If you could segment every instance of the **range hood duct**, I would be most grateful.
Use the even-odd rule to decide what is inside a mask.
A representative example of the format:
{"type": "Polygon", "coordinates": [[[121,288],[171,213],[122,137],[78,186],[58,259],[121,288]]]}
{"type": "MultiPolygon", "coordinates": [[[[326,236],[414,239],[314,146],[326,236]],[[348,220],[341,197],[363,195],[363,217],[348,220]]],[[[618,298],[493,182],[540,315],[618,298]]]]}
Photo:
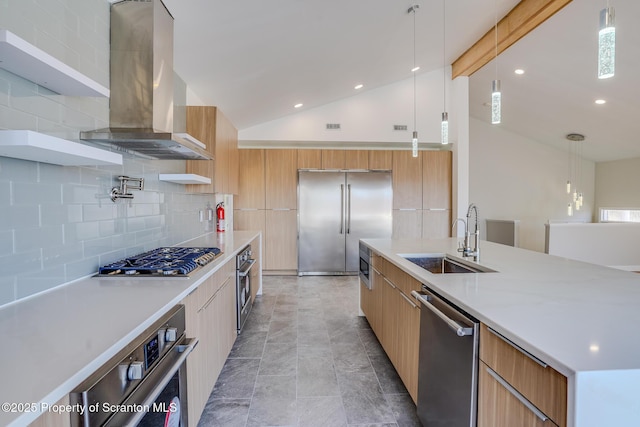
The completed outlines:
{"type": "MultiPolygon", "coordinates": [[[[91,142],[110,143],[155,159],[212,159],[201,142],[187,134],[185,129],[174,129],[173,18],[161,0],[125,0],[111,5],[110,115],[108,128],[80,133],[80,139],[91,142]]],[[[180,121],[186,128],[186,122],[180,121]]]]}

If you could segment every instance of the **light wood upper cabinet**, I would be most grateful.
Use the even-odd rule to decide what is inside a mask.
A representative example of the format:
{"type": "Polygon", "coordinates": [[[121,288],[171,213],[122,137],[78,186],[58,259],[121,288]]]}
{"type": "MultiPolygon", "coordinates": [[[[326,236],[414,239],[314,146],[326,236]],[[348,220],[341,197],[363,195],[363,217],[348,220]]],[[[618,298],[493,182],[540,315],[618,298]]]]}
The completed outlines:
{"type": "Polygon", "coordinates": [[[421,153],[422,159],[423,193],[423,209],[441,208],[446,209],[451,209],[452,177],[452,151],[424,151],[421,153]]]}
{"type": "Polygon", "coordinates": [[[299,149],[297,153],[298,165],[298,169],[322,169],[322,150],[318,149],[299,149]]]}
{"type": "Polygon", "coordinates": [[[345,150],[345,169],[369,169],[369,154],[367,150],[345,150]]]}
{"type": "Polygon", "coordinates": [[[234,209],[265,209],[265,150],[261,149],[243,149],[239,150],[239,161],[243,166],[239,176],[239,190],[237,195],[234,199],[234,209]]]}
{"type": "Polygon", "coordinates": [[[212,184],[187,185],[187,191],[195,193],[212,193],[235,194],[239,191],[238,183],[237,136],[237,130],[218,108],[204,106],[187,106],[187,132],[207,145],[207,150],[212,156],[214,160],[187,160],[186,172],[212,178],[212,184]]]}
{"type": "MultiPolygon", "coordinates": [[[[186,124],[186,129],[188,133],[206,145],[208,153],[215,158],[216,154],[215,134],[216,126],[216,107],[187,107],[186,124]]],[[[187,160],[186,165],[186,172],[211,178],[211,184],[193,185],[186,185],[186,191],[194,193],[215,193],[215,160],[187,160]]]]}
{"type": "Polygon", "coordinates": [[[392,171],[393,187],[393,209],[422,209],[422,179],[416,177],[422,177],[422,158],[419,156],[414,158],[411,151],[407,150],[393,152],[393,167],[392,171]]]}
{"type": "Polygon", "coordinates": [[[346,150],[326,150],[322,150],[322,169],[346,169],[346,150]]]}
{"type": "Polygon", "coordinates": [[[265,153],[266,209],[297,209],[297,150],[291,149],[269,149],[265,153]]]}
{"type": "Polygon", "coordinates": [[[393,151],[389,150],[370,150],[368,153],[369,158],[369,162],[368,168],[372,170],[392,170],[393,162],[393,151]]]}

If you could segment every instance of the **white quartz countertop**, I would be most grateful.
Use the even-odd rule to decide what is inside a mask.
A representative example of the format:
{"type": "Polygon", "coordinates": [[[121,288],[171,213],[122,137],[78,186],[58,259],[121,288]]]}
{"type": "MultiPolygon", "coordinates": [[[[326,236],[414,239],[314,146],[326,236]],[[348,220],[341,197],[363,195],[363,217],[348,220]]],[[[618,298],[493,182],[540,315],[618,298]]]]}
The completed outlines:
{"type": "Polygon", "coordinates": [[[54,404],[122,349],[128,343],[201,284],[204,280],[237,255],[259,232],[226,232],[223,240],[215,233],[209,233],[178,246],[219,247],[225,252],[217,259],[196,272],[189,278],[134,279],[92,277],[61,286],[50,291],[0,308],[0,340],[3,344],[0,354],[0,403],[33,404],[37,413],[21,411],[13,412],[0,409],[0,426],[24,426],[37,417],[43,404],[54,404]]]}
{"type": "Polygon", "coordinates": [[[364,239],[366,245],[482,322],[495,329],[569,378],[569,426],[636,425],[640,416],[640,342],[635,335],[640,319],[640,278],[639,274],[483,241],[480,242],[480,265],[497,271],[472,274],[433,274],[404,259],[400,254],[448,254],[458,257],[456,238],[437,240],[416,240],[364,239]]]}

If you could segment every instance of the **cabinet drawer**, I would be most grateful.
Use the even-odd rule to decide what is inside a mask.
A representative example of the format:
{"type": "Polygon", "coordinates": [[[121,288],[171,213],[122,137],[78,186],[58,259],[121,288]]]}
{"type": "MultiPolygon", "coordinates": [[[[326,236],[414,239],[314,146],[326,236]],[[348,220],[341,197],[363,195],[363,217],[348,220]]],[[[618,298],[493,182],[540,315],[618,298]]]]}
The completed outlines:
{"type": "Polygon", "coordinates": [[[480,361],[479,368],[478,427],[511,427],[516,426],[539,427],[556,427],[558,426],[536,408],[532,407],[530,403],[484,363],[480,361]]]}
{"type": "Polygon", "coordinates": [[[482,323],[480,339],[480,359],[528,400],[561,427],[566,427],[567,409],[567,381],[566,377],[532,356],[490,329],[482,323]]]}
{"type": "Polygon", "coordinates": [[[412,290],[419,291],[421,290],[421,283],[392,263],[382,258],[382,268],[381,273],[390,281],[402,291],[405,295],[410,296],[412,290]]]}

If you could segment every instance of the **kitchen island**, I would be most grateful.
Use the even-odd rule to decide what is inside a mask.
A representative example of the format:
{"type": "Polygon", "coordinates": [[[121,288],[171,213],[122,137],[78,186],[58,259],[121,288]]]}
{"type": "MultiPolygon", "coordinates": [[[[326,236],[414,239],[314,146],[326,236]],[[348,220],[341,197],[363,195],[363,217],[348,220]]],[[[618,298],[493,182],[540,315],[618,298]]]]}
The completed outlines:
{"type": "Polygon", "coordinates": [[[44,409],[55,404],[121,350],[132,340],[195,290],[210,277],[230,262],[235,264],[235,256],[251,241],[262,238],[258,232],[236,231],[226,233],[222,241],[216,233],[209,233],[178,245],[193,247],[220,247],[224,254],[186,278],[85,278],[0,308],[0,341],[4,344],[0,356],[0,400],[3,404],[0,414],[0,426],[25,426],[38,417],[44,409]]]}
{"type": "Polygon", "coordinates": [[[400,255],[415,254],[449,254],[457,257],[458,239],[422,240],[365,239],[361,241],[374,253],[433,290],[527,352],[544,361],[567,379],[567,426],[592,427],[607,425],[636,426],[640,417],[640,345],[634,334],[636,325],[640,324],[640,278],[637,274],[483,241],[480,245],[480,265],[496,272],[464,274],[433,274],[406,260],[400,255]]]}

